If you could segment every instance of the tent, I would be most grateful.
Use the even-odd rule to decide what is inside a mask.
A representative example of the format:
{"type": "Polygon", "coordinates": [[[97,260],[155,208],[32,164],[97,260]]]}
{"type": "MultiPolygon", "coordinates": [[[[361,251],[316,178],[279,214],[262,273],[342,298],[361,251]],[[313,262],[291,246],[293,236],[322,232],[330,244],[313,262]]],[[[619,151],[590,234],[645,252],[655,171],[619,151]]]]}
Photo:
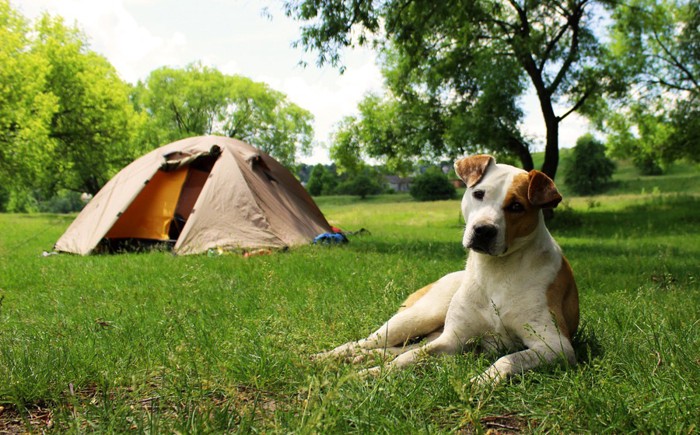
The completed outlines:
{"type": "Polygon", "coordinates": [[[55,250],[83,255],[90,254],[111,243],[125,240],[174,242],[174,252],[178,254],[193,254],[206,252],[210,249],[235,249],[280,248],[308,243],[318,234],[330,231],[330,226],[316,204],[295,177],[278,162],[263,152],[239,140],[216,136],[204,136],[185,139],[161,147],[139,158],[124,168],[105,185],[86,206],[56,243],[55,250]]]}

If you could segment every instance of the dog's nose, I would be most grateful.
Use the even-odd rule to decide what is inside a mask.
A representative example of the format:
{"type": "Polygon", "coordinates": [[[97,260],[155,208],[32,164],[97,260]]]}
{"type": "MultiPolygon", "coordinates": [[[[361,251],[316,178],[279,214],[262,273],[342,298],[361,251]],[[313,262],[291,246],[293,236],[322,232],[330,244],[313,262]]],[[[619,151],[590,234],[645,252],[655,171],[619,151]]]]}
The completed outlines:
{"type": "Polygon", "coordinates": [[[467,247],[478,252],[487,253],[491,253],[498,231],[497,227],[493,225],[486,224],[482,225],[474,226],[470,241],[467,247]]]}
{"type": "Polygon", "coordinates": [[[497,235],[498,229],[493,225],[481,225],[474,227],[474,235],[481,240],[487,241],[488,240],[492,240],[497,235]]]}

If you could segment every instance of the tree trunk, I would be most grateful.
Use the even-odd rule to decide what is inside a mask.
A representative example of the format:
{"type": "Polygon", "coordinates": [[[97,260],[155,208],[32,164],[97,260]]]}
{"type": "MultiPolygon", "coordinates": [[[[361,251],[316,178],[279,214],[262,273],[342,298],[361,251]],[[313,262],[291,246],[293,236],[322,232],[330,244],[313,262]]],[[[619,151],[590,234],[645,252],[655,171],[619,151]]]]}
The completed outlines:
{"type": "Polygon", "coordinates": [[[541,170],[553,180],[555,179],[559,161],[559,157],[558,134],[559,120],[552,111],[549,116],[545,115],[546,135],[545,157],[542,168],[541,170]]]}
{"type": "Polygon", "coordinates": [[[523,169],[527,171],[534,169],[534,163],[528,146],[516,137],[511,136],[509,140],[508,146],[511,151],[517,155],[521,162],[523,169]]]}
{"type": "Polygon", "coordinates": [[[534,63],[530,57],[527,57],[524,66],[530,77],[537,93],[538,98],[546,129],[545,159],[541,170],[553,180],[556,176],[559,160],[558,135],[558,127],[561,119],[557,117],[554,111],[551,95],[551,91],[545,86],[541,72],[535,68],[534,63]]]}

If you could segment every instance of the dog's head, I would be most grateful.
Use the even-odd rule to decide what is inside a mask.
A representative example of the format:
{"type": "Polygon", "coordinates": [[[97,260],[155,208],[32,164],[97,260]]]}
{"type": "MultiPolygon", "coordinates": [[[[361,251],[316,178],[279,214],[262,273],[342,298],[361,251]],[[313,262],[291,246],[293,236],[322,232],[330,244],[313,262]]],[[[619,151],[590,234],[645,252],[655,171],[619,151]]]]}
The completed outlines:
{"type": "Polygon", "coordinates": [[[562,199],[553,181],[545,174],[536,170],[528,172],[508,165],[498,164],[492,156],[484,155],[476,155],[461,159],[455,163],[455,171],[466,184],[467,188],[462,201],[462,211],[465,217],[466,225],[463,241],[464,247],[480,253],[496,256],[506,255],[518,249],[526,243],[540,225],[544,225],[541,209],[555,208],[562,199]]]}

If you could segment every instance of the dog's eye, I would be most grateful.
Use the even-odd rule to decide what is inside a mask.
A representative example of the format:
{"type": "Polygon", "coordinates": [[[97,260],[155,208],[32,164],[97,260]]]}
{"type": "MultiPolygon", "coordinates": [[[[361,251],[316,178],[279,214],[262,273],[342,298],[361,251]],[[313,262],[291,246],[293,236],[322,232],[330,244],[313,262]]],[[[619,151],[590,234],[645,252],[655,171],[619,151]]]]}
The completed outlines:
{"type": "Polygon", "coordinates": [[[472,194],[473,198],[480,201],[481,199],[482,201],[485,195],[485,191],[483,190],[474,190],[472,194]]]}
{"type": "Polygon", "coordinates": [[[515,213],[523,212],[525,209],[522,203],[515,201],[513,202],[506,207],[507,211],[515,213]]]}

